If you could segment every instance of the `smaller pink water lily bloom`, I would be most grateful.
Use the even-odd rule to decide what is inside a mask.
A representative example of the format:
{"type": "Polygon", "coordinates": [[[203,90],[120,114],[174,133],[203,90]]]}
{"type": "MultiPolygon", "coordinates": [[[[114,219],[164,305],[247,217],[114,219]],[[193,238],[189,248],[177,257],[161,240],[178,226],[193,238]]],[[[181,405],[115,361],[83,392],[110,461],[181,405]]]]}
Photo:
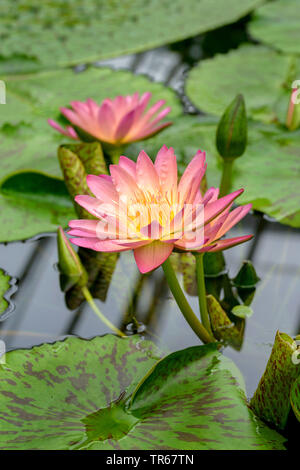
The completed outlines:
{"type": "Polygon", "coordinates": [[[87,179],[88,186],[95,197],[84,195],[77,195],[75,201],[97,218],[93,220],[73,220],[68,224],[71,228],[69,234],[77,238],[71,238],[71,243],[98,251],[117,252],[133,250],[137,266],[143,274],[160,266],[170,255],[174,249],[186,251],[214,251],[223,250],[249,240],[253,235],[222,239],[223,235],[242,219],[251,210],[251,204],[239,207],[230,211],[234,200],[242,193],[242,189],[218,199],[218,189],[211,188],[202,196],[199,187],[206,170],[205,153],[198,150],[178,183],[176,156],[173,149],[163,146],[158,153],[154,164],[144,151],[140,152],[136,163],[122,155],[118,165],[110,165],[110,176],[104,175],[97,176],[89,175],[87,179]]]}
{"type": "Polygon", "coordinates": [[[151,97],[151,92],[146,92],[140,97],[138,91],[132,95],[122,96],[118,96],[114,99],[105,99],[100,106],[93,100],[89,98],[85,102],[75,101],[70,102],[72,109],[66,108],[60,108],[61,113],[68,119],[72,125],[64,129],[57,123],[51,119],[47,120],[49,124],[58,131],[63,134],[74,139],[80,139],[75,129],[81,130],[102,142],[115,145],[126,144],[147,138],[157,133],[166,127],[172,124],[171,122],[160,123],[170,111],[171,107],[167,107],[161,110],[165,103],[165,100],[160,100],[147,110],[148,103],[151,97]]]}

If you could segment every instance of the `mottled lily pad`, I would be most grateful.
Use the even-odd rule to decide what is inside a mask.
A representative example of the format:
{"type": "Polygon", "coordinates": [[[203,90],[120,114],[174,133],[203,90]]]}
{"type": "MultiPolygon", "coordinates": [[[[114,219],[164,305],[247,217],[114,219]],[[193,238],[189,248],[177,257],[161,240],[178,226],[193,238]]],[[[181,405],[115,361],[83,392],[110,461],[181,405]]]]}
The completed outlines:
{"type": "Polygon", "coordinates": [[[75,0],[69,1],[53,0],[49,3],[36,0],[15,0],[13,9],[9,0],[2,0],[0,32],[1,40],[1,52],[0,71],[21,72],[38,70],[42,68],[53,68],[94,61],[145,50],[189,37],[235,21],[243,16],[260,4],[261,0],[228,0],[224,10],[222,0],[190,0],[183,2],[179,0],[128,0],[124,2],[117,2],[101,0],[75,0]],[[13,27],[14,35],[10,34],[13,27]]]}
{"type": "Polygon", "coordinates": [[[272,47],[287,53],[300,54],[300,30],[299,26],[300,22],[300,12],[298,0],[275,0],[264,5],[257,9],[254,14],[252,20],[249,25],[249,32],[254,38],[272,47]]]}
{"type": "Polygon", "coordinates": [[[6,364],[0,365],[0,449],[192,449],[283,449],[284,438],[258,420],[248,407],[239,372],[230,360],[222,356],[215,346],[199,346],[176,352],[159,361],[159,354],[154,345],[136,336],[124,339],[109,335],[88,340],[70,337],[63,341],[44,345],[28,350],[16,350],[6,354],[6,364]]]}
{"type": "Polygon", "coordinates": [[[248,116],[268,123],[278,119],[284,124],[290,98],[292,82],[297,79],[299,74],[300,60],[280,54],[273,50],[262,46],[255,46],[245,45],[226,54],[217,55],[213,58],[202,61],[190,71],[186,84],[186,92],[191,101],[202,111],[216,115],[221,116],[226,108],[237,94],[242,93],[245,99],[248,116]]]}
{"type": "Polygon", "coordinates": [[[16,283],[16,279],[12,277],[2,269],[0,267],[0,321],[7,317],[7,314],[11,313],[14,309],[14,304],[11,299],[11,296],[16,292],[17,288],[16,283]]]}
{"type": "MultiPolygon", "coordinates": [[[[300,170],[300,131],[286,132],[274,125],[249,122],[248,137],[248,146],[244,155],[234,162],[232,191],[244,187],[244,192],[236,201],[241,204],[252,202],[253,208],[261,211],[281,222],[296,227],[300,227],[300,188],[299,184],[300,170]]],[[[207,177],[208,185],[217,187],[220,183],[222,168],[222,159],[218,157],[215,145],[215,135],[218,119],[208,118],[201,119],[189,116],[175,119],[173,126],[166,130],[163,135],[159,135],[150,140],[143,143],[143,148],[150,155],[154,156],[163,144],[174,147],[179,163],[179,168],[182,172],[198,149],[206,150],[207,154],[207,177]]],[[[137,146],[132,146],[127,150],[128,156],[137,155],[137,146]]]]}

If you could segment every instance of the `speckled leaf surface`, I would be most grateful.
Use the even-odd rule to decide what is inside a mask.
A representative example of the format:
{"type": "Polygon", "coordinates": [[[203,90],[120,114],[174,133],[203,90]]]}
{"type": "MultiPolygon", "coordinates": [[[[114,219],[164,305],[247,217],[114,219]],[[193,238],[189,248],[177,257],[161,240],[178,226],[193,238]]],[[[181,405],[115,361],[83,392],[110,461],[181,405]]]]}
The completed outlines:
{"type": "Polygon", "coordinates": [[[186,82],[186,92],[191,101],[202,111],[216,115],[221,116],[226,108],[238,93],[242,93],[245,99],[247,111],[247,115],[262,121],[271,122],[279,117],[280,122],[284,122],[288,107],[292,82],[299,76],[299,61],[288,56],[282,55],[271,49],[261,46],[252,46],[246,45],[222,55],[217,55],[211,59],[204,60],[191,70],[186,82]]]}
{"type": "Polygon", "coordinates": [[[131,408],[131,413],[140,420],[130,432],[118,442],[106,441],[90,444],[87,449],[140,449],[197,450],[220,449],[278,449],[283,448],[283,437],[268,428],[256,418],[248,408],[245,396],[240,383],[240,374],[232,362],[218,353],[215,347],[210,345],[192,347],[169,355],[156,365],[152,372],[141,385],[133,397],[131,408]]]}
{"type": "Polygon", "coordinates": [[[249,31],[252,37],[257,40],[270,46],[286,53],[300,54],[300,30],[299,26],[300,22],[300,13],[298,0],[275,0],[264,5],[257,9],[254,14],[252,20],[249,25],[249,31]]]}
{"type": "Polygon", "coordinates": [[[5,449],[206,449],[283,449],[284,438],[260,422],[248,407],[243,389],[243,382],[239,372],[231,361],[220,354],[215,346],[199,346],[176,352],[160,360],[160,354],[154,345],[135,336],[123,339],[109,335],[88,340],[71,337],[53,344],[47,344],[27,350],[17,350],[6,354],[6,363],[0,366],[0,448],[5,449]]]}
{"type": "Polygon", "coordinates": [[[7,314],[11,312],[14,308],[14,304],[11,300],[11,296],[15,293],[17,289],[16,284],[16,279],[12,277],[2,269],[0,267],[0,320],[6,318],[7,314]]]}
{"type": "MultiPolygon", "coordinates": [[[[285,132],[275,125],[271,125],[249,122],[248,139],[248,146],[244,155],[234,162],[232,191],[244,187],[244,193],[238,198],[237,203],[243,204],[252,202],[253,208],[261,211],[281,222],[296,227],[300,227],[300,188],[299,184],[300,170],[300,131],[285,132]]],[[[211,118],[198,119],[194,117],[186,116],[175,120],[173,126],[166,130],[163,134],[143,143],[143,147],[150,156],[154,157],[163,144],[174,147],[179,162],[178,166],[182,173],[187,165],[198,149],[205,150],[207,154],[207,178],[208,186],[219,186],[221,177],[222,165],[221,159],[217,154],[215,146],[215,138],[217,119],[211,118]]],[[[133,145],[126,150],[129,156],[137,155],[138,148],[133,145]]]]}
{"type": "MultiPolygon", "coordinates": [[[[280,429],[284,429],[286,424],[291,407],[290,400],[290,395],[293,384],[297,378],[299,381],[300,373],[300,367],[298,362],[293,361],[293,355],[296,349],[296,343],[291,337],[284,333],[277,332],[273,348],[265,371],[262,377],[255,393],[251,400],[250,405],[253,410],[261,419],[274,425],[280,429]]],[[[296,388],[294,388],[294,397],[296,388]]]]}
{"type": "Polygon", "coordinates": [[[28,238],[44,232],[55,231],[58,225],[65,227],[70,219],[76,217],[63,182],[48,177],[62,178],[57,155],[57,147],[69,139],[60,135],[47,124],[47,118],[59,119],[59,107],[68,105],[72,99],[82,100],[91,97],[100,102],[106,97],[113,97],[119,94],[130,94],[136,91],[142,92],[149,91],[153,93],[152,103],[164,98],[172,108],[172,116],[179,114],[181,107],[178,99],[173,91],[159,84],[153,83],[141,76],[135,76],[128,72],[116,72],[106,68],[91,68],[77,75],[70,70],[63,70],[32,75],[4,77],[7,84],[7,105],[0,107],[0,124],[3,128],[0,132],[0,220],[1,224],[0,241],[9,241],[28,238]]]}
{"type": "Polygon", "coordinates": [[[53,344],[47,344],[27,350],[15,350],[6,354],[6,363],[0,366],[0,449],[69,449],[86,437],[85,425],[82,421],[92,413],[118,399],[123,392],[130,393],[148,370],[152,367],[159,358],[158,351],[154,345],[137,337],[121,339],[111,335],[87,340],[71,337],[53,344]]]}
{"type": "Polygon", "coordinates": [[[0,11],[2,20],[0,25],[1,51],[0,71],[20,72],[84,63],[149,49],[195,35],[235,21],[246,14],[261,3],[261,0],[228,0],[226,9],[222,8],[223,4],[222,0],[150,0],[129,0],[122,2],[99,0],[66,0],[52,0],[51,3],[37,0],[15,0],[13,10],[9,0],[2,0],[0,11]],[[14,27],[14,35],[10,34],[14,27]]]}

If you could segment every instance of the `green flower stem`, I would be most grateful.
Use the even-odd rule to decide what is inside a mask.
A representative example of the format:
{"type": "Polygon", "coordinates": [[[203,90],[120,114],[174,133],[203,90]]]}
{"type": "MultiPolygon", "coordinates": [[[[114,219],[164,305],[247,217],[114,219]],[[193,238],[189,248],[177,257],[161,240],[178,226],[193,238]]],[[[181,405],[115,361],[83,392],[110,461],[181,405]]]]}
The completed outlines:
{"type": "Polygon", "coordinates": [[[124,146],[120,146],[122,147],[113,147],[108,151],[112,164],[118,164],[119,162],[119,157],[123,154],[124,150],[124,146]]]}
{"type": "Polygon", "coordinates": [[[222,197],[228,194],[231,188],[232,182],[232,171],[234,159],[230,158],[224,158],[223,161],[223,170],[222,177],[220,185],[220,196],[218,197],[222,197]]]}
{"type": "Polygon", "coordinates": [[[208,343],[216,341],[212,336],[201,323],[195,314],[187,301],[185,296],[180,286],[170,261],[169,258],[162,265],[169,287],[176,301],[178,306],[186,320],[195,333],[201,340],[204,343],[208,343]]]}
{"type": "Polygon", "coordinates": [[[197,281],[198,297],[201,320],[204,326],[211,336],[212,334],[211,328],[210,321],[207,308],[206,293],[204,273],[203,260],[203,253],[194,253],[196,261],[196,273],[197,281]]]}
{"type": "Polygon", "coordinates": [[[113,325],[101,312],[98,308],[89,290],[88,290],[86,286],[85,286],[83,287],[82,288],[82,292],[85,298],[94,312],[106,326],[107,326],[118,335],[122,337],[126,337],[126,335],[113,325]]]}

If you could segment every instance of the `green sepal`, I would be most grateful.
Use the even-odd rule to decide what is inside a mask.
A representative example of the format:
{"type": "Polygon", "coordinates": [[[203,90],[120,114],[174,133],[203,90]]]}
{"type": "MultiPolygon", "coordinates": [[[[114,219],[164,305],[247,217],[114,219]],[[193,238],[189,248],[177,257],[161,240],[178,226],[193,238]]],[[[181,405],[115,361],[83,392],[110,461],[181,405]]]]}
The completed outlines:
{"type": "Polygon", "coordinates": [[[230,320],[228,316],[219,303],[212,295],[207,295],[207,303],[208,313],[210,318],[211,326],[214,336],[217,340],[222,341],[238,350],[240,350],[242,346],[244,337],[245,324],[244,320],[238,318],[236,323],[234,323],[230,320]]]}
{"type": "Polygon", "coordinates": [[[232,281],[234,286],[240,288],[254,288],[256,285],[260,280],[253,265],[250,260],[244,260],[242,266],[239,271],[235,277],[232,281]]]}
{"type": "Polygon", "coordinates": [[[60,273],[60,284],[61,290],[65,292],[75,285],[82,287],[87,284],[88,276],[86,271],[81,262],[79,257],[72,247],[67,238],[62,228],[60,226],[57,231],[58,264],[58,266],[60,273]]]}

